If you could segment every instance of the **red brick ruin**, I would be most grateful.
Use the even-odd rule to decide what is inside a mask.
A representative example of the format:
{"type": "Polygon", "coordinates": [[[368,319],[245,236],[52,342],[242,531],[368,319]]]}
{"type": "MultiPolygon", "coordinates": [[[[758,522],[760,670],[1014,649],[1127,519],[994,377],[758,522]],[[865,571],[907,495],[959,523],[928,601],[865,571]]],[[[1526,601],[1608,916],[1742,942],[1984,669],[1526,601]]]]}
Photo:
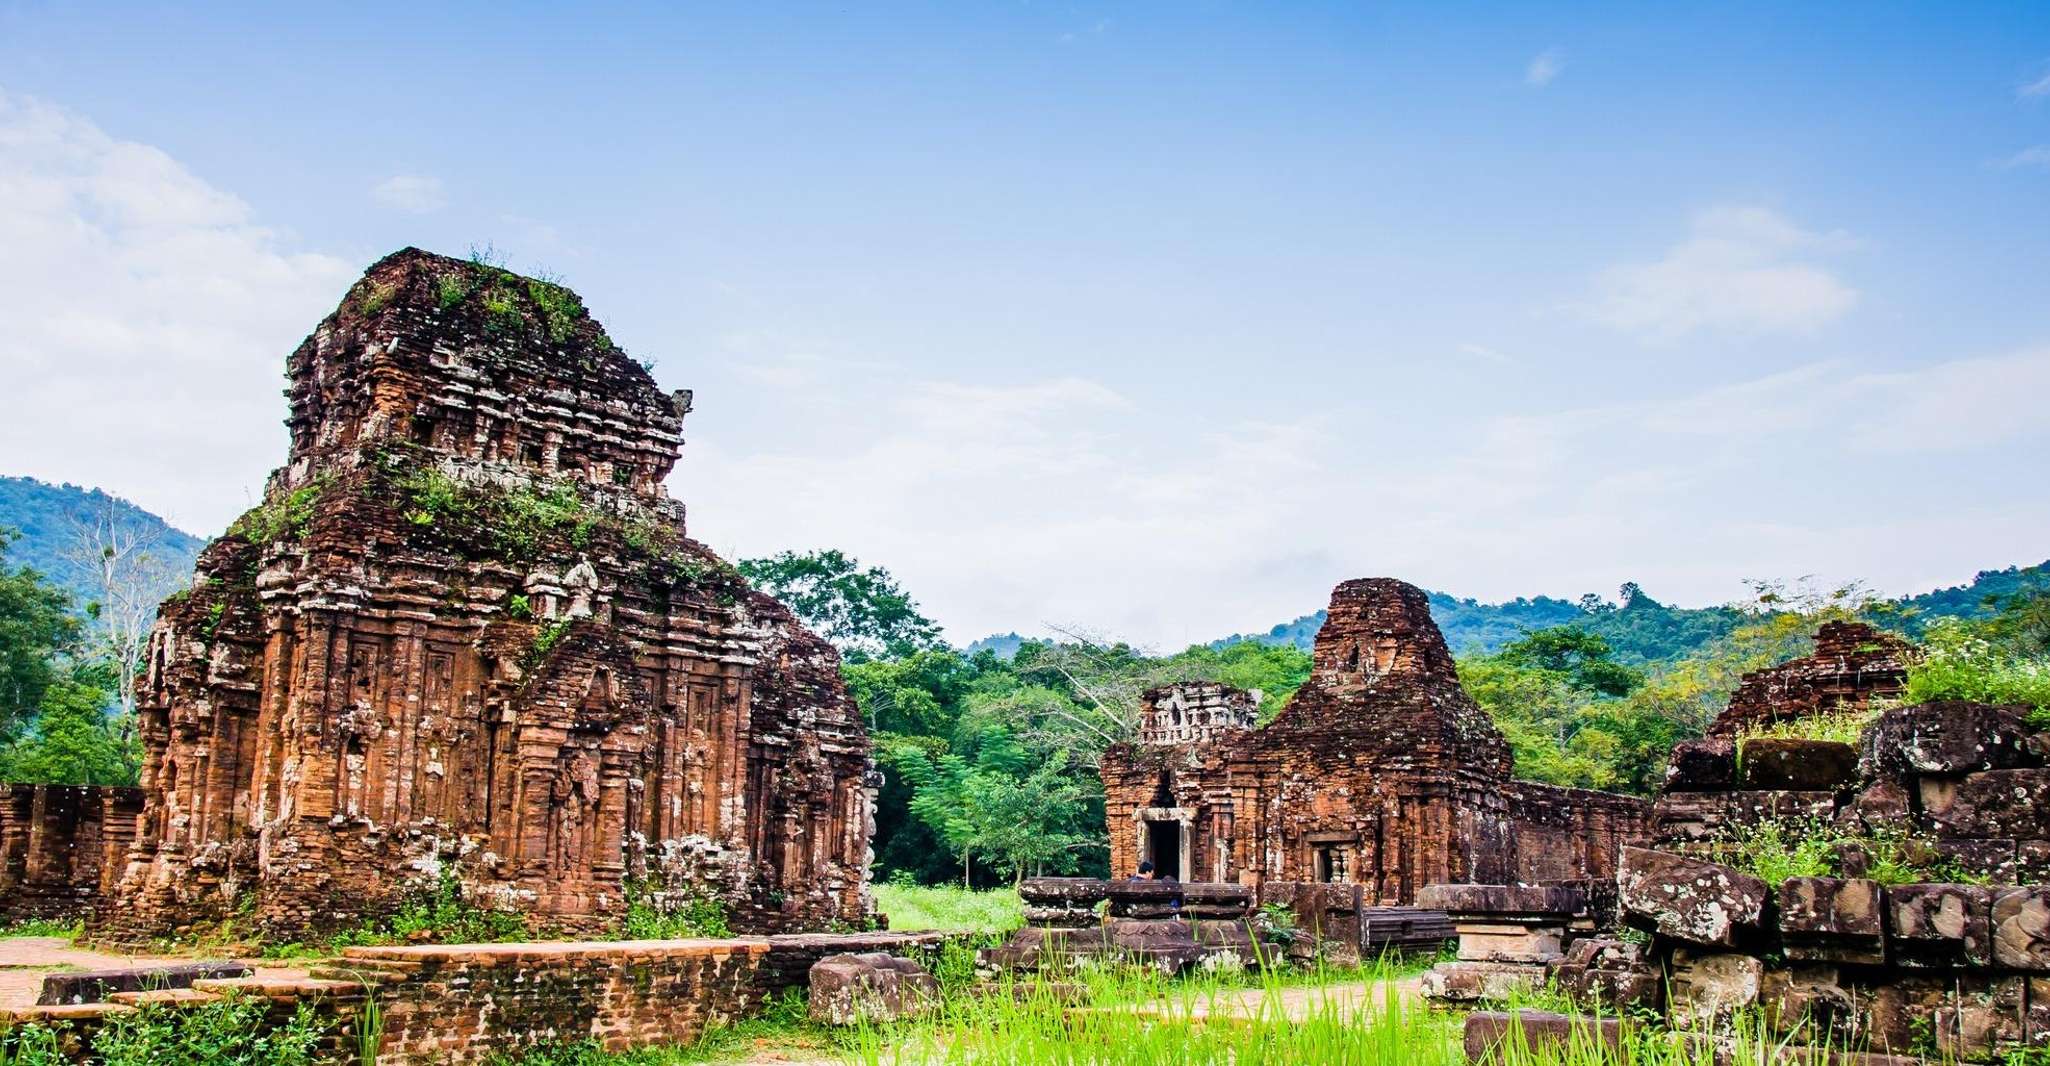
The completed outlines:
{"type": "Polygon", "coordinates": [[[148,936],[240,910],[280,936],[354,922],[450,876],[473,901],[519,909],[543,926],[584,931],[615,919],[629,889],[723,900],[738,930],[768,931],[871,918],[865,871],[871,826],[870,739],[839,679],[837,652],[685,533],[685,509],[661,487],[679,454],[690,393],[663,394],[566,289],[491,267],[407,249],[376,263],[288,360],[291,450],[257,506],[203,553],[191,591],[165,604],[149,652],[139,720],[146,751],[139,823],[94,923],[106,934],[148,936]]]}
{"type": "Polygon", "coordinates": [[[1313,675],[1272,723],[1254,728],[1255,696],[1212,683],[1170,686],[1148,693],[1137,742],[1110,748],[1102,762],[1113,877],[1127,876],[1145,859],[1188,882],[1347,882],[1365,885],[1369,903],[1408,904],[1423,885],[1451,882],[1541,882],[1613,877],[1621,847],[1644,837],[1649,804],[1633,797],[1512,780],[1509,746],[1483,710],[1460,688],[1453,661],[1420,589],[1389,578],[1339,584],[1315,643],[1313,675]]]}

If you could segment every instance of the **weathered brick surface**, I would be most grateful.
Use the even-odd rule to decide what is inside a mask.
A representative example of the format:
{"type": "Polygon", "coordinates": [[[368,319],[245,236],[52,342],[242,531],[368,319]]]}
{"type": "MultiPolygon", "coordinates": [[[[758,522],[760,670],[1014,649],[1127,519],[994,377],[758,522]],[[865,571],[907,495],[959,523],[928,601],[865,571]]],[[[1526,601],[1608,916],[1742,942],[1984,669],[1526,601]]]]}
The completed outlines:
{"type": "Polygon", "coordinates": [[[815,964],[809,972],[809,1008],[812,1019],[839,1026],[894,1021],[929,1014],[940,1006],[940,989],[932,975],[915,962],[883,953],[860,953],[832,955],[815,964]]]}
{"type": "Polygon", "coordinates": [[[2005,887],[1995,893],[1991,915],[1991,930],[1994,963],[2002,968],[2029,973],[2050,973],[2050,886],[2005,887]]]}
{"type": "Polygon", "coordinates": [[[1861,759],[1865,774],[1876,779],[1901,780],[1924,774],[1961,774],[1976,771],[2042,765],[2041,756],[2029,746],[2030,731],[2023,720],[2028,709],[1954,701],[1940,701],[1889,710],[1861,737],[1861,759]]]}
{"type": "Polygon", "coordinates": [[[222,915],[254,892],[254,918],[278,936],[349,923],[393,904],[450,861],[473,900],[521,909],[539,924],[577,930],[604,925],[622,909],[625,881],[645,877],[656,891],[724,899],[738,928],[765,931],[868,918],[869,737],[839,678],[837,653],[686,534],[683,509],[661,486],[678,456],[689,393],[663,394],[563,289],[410,249],[380,261],[288,360],[291,449],[260,506],[202,553],[192,593],[164,605],[150,648],[139,708],[145,808],[98,927],[111,936],[143,936],[222,915]]]}
{"type": "Polygon", "coordinates": [[[1954,884],[1915,884],[1890,887],[1886,893],[1890,959],[1902,967],[1985,967],[1991,963],[1991,891],[1983,886],[1954,884]]]}
{"type": "Polygon", "coordinates": [[[1897,637],[1861,623],[1829,622],[1820,627],[1812,655],[1744,676],[1728,706],[1708,728],[1710,737],[1736,737],[1752,726],[1865,705],[1869,700],[1897,695],[1905,686],[1908,645],[1897,637]]]}
{"type": "Polygon", "coordinates": [[[1369,903],[1407,905],[1422,886],[1451,882],[1514,883],[1611,876],[1619,848],[1644,834],[1646,803],[1635,798],[1510,780],[1509,747],[1484,713],[1460,688],[1451,657],[1420,589],[1388,578],[1339,584],[1316,643],[1312,676],[1273,723],[1249,729],[1245,700],[1208,683],[1149,692],[1138,729],[1140,742],[1112,747],[1102,762],[1113,875],[1128,876],[1142,859],[1159,859],[1171,845],[1183,881],[1336,881],[1364,885],[1369,903]]]}
{"type": "Polygon", "coordinates": [[[1778,889],[1779,926],[1787,957],[1796,960],[1875,964],[1883,963],[1885,942],[1882,891],[1878,883],[1871,880],[1805,877],[1785,880],[1778,889]]]}
{"type": "Polygon", "coordinates": [[[1743,741],[1740,761],[1743,788],[1757,790],[1802,791],[1833,791],[1849,786],[1857,778],[1858,750],[1843,742],[1797,738],[1760,737],[1743,741]]]}
{"type": "Polygon", "coordinates": [[[614,1052],[653,1044],[690,1043],[708,1027],[742,1016],[754,1003],[755,970],[770,948],[768,940],[742,940],[427,946],[348,948],[338,969],[372,982],[385,1017],[380,1063],[470,1063],[548,1043],[589,1039],[614,1052]]]}
{"type": "Polygon", "coordinates": [[[37,1004],[48,1005],[100,1002],[119,992],[190,988],[199,980],[248,977],[254,972],[249,965],[237,962],[199,962],[185,964],[92,971],[69,971],[50,974],[44,978],[37,1004]]]}
{"type": "Polygon", "coordinates": [[[1957,777],[1925,776],[1919,779],[1920,808],[1934,831],[1942,835],[1967,838],[2050,839],[2050,769],[2032,768],[1982,771],[1957,777]]]}
{"type": "Polygon", "coordinates": [[[1771,889],[1761,880],[1726,866],[1671,853],[1631,847],[1625,850],[1618,886],[1624,913],[1633,923],[1689,944],[1728,948],[1744,943],[1761,932],[1771,889]]]}
{"type": "Polygon", "coordinates": [[[117,870],[134,831],[143,796],[138,789],[96,786],[0,784],[0,924],[28,918],[57,918],[81,915],[95,903],[112,868],[117,870]]]}
{"type": "Polygon", "coordinates": [[[1614,1017],[1596,1018],[1527,1010],[1508,1012],[1475,1011],[1464,1021],[1463,1044],[1468,1063],[1478,1065],[1497,1061],[1499,1056],[1521,1062],[1532,1056],[1543,1062],[1553,1058],[1569,1061],[1621,1055],[1624,1035],[1622,1023],[1614,1017]]]}

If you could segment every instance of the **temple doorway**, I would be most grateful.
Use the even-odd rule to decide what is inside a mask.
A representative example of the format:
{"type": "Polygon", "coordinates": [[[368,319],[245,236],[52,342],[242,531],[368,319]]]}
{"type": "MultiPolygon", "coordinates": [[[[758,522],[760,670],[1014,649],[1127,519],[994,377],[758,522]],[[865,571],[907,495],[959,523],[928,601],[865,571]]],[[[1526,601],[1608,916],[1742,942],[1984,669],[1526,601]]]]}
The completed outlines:
{"type": "Polygon", "coordinates": [[[1183,875],[1181,852],[1182,825],[1179,821],[1155,820],[1146,822],[1147,859],[1153,863],[1157,872],[1167,874],[1180,879],[1183,875]]]}

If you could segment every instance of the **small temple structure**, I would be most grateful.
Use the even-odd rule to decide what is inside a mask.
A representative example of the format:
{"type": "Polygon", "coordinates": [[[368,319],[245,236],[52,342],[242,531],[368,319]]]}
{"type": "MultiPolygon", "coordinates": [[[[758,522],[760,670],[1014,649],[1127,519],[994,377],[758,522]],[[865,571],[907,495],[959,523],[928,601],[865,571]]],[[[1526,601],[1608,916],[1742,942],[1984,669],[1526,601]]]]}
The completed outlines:
{"type": "Polygon", "coordinates": [[[1112,747],[1102,759],[1113,878],[1127,876],[1144,860],[1186,882],[1318,882],[1363,884],[1370,904],[1408,905],[1422,886],[1452,882],[1513,883],[1613,878],[1620,849],[1645,837],[1649,802],[1634,797],[1513,780],[1510,749],[1485,712],[1461,689],[1450,653],[1418,587],[1386,578],[1347,581],[1336,588],[1314,648],[1313,674],[1272,723],[1255,726],[1257,696],[1211,682],[1174,685],[1148,692],[1136,741],[1112,747]]]}

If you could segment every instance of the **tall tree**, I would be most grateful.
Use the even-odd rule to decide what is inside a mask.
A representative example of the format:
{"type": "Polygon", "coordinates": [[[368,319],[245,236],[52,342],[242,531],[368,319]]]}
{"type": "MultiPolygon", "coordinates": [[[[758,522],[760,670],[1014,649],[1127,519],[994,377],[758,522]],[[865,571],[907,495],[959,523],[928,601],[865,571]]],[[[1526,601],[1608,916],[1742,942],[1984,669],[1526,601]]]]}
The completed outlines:
{"type": "Polygon", "coordinates": [[[784,602],[808,625],[837,646],[852,661],[910,654],[918,650],[943,647],[939,625],[919,612],[918,606],[884,567],[862,567],[857,560],[834,548],[804,553],[786,551],[771,557],[739,560],[736,567],[755,586],[784,602]]]}
{"type": "Polygon", "coordinates": [[[161,591],[178,578],[161,548],[164,544],[169,527],[145,522],[113,497],[100,494],[70,516],[71,538],[63,554],[79,574],[88,576],[92,590],[85,609],[92,622],[91,635],[113,667],[115,696],[124,719],[133,715],[144,647],[156,614],[161,591]]]}
{"type": "MultiPolygon", "coordinates": [[[[76,647],[80,628],[67,595],[27,566],[10,571],[0,566],[0,735],[10,735],[36,712],[48,687],[61,675],[57,658],[76,647]]],[[[0,558],[15,536],[11,530],[0,529],[0,558]]]]}

